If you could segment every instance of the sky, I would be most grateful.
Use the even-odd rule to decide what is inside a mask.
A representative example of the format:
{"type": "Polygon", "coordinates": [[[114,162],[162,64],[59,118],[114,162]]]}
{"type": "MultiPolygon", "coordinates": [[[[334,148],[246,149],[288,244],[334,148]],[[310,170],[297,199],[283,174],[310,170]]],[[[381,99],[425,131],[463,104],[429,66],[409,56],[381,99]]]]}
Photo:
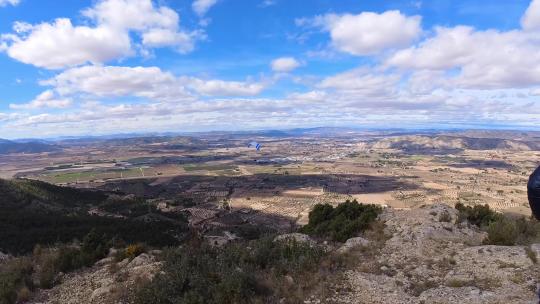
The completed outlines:
{"type": "Polygon", "coordinates": [[[540,0],[186,0],[0,0],[0,138],[38,138],[128,133],[274,129],[324,126],[374,128],[477,128],[540,129],[540,0]]]}

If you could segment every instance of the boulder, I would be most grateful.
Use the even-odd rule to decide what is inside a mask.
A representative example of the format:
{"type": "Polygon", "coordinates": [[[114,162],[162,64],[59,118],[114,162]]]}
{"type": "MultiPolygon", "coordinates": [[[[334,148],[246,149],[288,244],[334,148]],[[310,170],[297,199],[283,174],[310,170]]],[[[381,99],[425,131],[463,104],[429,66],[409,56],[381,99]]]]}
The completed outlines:
{"type": "Polygon", "coordinates": [[[153,263],[155,260],[155,258],[145,253],[143,253],[133,259],[127,266],[129,268],[135,268],[135,267],[147,265],[153,263]]]}
{"type": "Polygon", "coordinates": [[[95,263],[96,266],[102,266],[110,264],[114,262],[114,257],[107,257],[105,258],[104,258],[100,260],[95,263]]]}
{"type": "Polygon", "coordinates": [[[348,252],[354,248],[361,247],[365,247],[370,245],[370,241],[364,238],[360,237],[354,237],[356,238],[351,238],[346,241],[344,245],[341,246],[338,250],[339,253],[344,253],[348,252]]]}

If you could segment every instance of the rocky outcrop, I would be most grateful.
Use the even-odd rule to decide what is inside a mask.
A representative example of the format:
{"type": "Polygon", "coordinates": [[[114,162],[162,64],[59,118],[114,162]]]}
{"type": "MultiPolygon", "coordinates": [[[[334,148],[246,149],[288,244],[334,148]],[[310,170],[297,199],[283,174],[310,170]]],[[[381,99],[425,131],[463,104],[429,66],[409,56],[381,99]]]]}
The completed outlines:
{"type": "Polygon", "coordinates": [[[410,210],[385,210],[381,217],[386,225],[386,232],[390,237],[376,256],[376,268],[359,267],[346,273],[342,289],[350,288],[350,292],[342,293],[333,300],[339,303],[535,303],[536,282],[540,279],[540,270],[530,253],[540,249],[536,244],[529,248],[522,246],[490,246],[482,245],[485,234],[465,224],[456,224],[457,210],[441,204],[410,210]]]}
{"type": "Polygon", "coordinates": [[[139,283],[152,280],[154,276],[160,269],[161,263],[156,261],[155,255],[143,253],[131,260],[126,259],[117,263],[113,258],[109,257],[97,262],[93,267],[77,272],[66,275],[62,278],[61,283],[50,290],[42,290],[37,294],[32,303],[45,303],[76,304],[87,303],[91,304],[114,303],[125,303],[125,299],[133,296],[136,292],[139,283]]]}
{"type": "MultiPolygon", "coordinates": [[[[313,296],[304,303],[401,303],[405,304],[454,303],[537,303],[536,285],[540,280],[540,243],[529,246],[494,246],[482,244],[487,235],[472,225],[457,223],[458,211],[441,203],[410,210],[385,209],[379,218],[385,224],[384,233],[370,235],[367,231],[364,236],[350,239],[336,250],[335,244],[319,244],[307,235],[299,233],[284,234],[276,237],[274,241],[292,241],[323,247],[348,260],[353,266],[333,283],[336,293],[324,301],[313,296]]],[[[41,291],[33,303],[128,303],[127,299],[136,293],[138,282],[151,281],[162,265],[156,258],[160,252],[142,253],[134,259],[117,262],[110,257],[97,262],[92,268],[63,276],[61,284],[48,291],[41,291]]],[[[293,277],[285,275],[282,279],[289,284],[297,284],[293,277]]]]}

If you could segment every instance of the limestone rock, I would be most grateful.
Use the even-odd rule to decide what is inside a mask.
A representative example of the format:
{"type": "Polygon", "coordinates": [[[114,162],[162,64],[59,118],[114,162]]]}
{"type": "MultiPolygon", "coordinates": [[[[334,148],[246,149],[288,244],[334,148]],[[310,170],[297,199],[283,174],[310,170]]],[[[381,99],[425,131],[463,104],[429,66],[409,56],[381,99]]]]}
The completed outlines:
{"type": "MultiPolygon", "coordinates": [[[[339,282],[340,286],[347,286],[349,291],[340,293],[332,298],[330,302],[343,303],[490,303],[534,303],[538,301],[535,291],[540,269],[530,258],[525,246],[487,246],[481,244],[487,235],[475,227],[456,223],[458,211],[442,203],[409,210],[385,209],[379,218],[386,224],[385,231],[389,238],[375,258],[377,267],[362,267],[363,262],[359,260],[357,269],[346,272],[344,282],[339,282]]],[[[534,245],[529,248],[534,252],[538,252],[540,246],[534,245]]]]}
{"type": "Polygon", "coordinates": [[[145,253],[143,253],[133,259],[127,266],[129,268],[134,268],[140,266],[149,264],[154,262],[155,260],[155,258],[145,253]]]}
{"type": "Polygon", "coordinates": [[[348,252],[354,248],[359,247],[363,247],[368,246],[370,245],[370,241],[364,238],[360,237],[354,237],[356,238],[351,238],[346,241],[344,245],[341,246],[338,250],[339,253],[344,253],[348,252]]]}

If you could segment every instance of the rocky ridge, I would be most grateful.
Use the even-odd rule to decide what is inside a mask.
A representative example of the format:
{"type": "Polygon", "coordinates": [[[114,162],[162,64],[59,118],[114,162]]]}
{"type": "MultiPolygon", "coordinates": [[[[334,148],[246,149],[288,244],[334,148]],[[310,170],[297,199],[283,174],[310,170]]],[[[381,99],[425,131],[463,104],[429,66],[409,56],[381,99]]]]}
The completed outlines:
{"type": "Polygon", "coordinates": [[[63,275],[60,279],[62,283],[49,290],[41,290],[39,294],[29,303],[40,304],[48,303],[55,304],[77,304],[86,303],[90,304],[113,303],[128,303],[130,298],[133,296],[138,286],[142,283],[151,280],[160,269],[161,263],[157,261],[156,256],[160,252],[154,251],[151,253],[143,253],[131,260],[127,259],[118,262],[111,256],[97,262],[93,267],[74,273],[63,275]]]}
{"type": "Polygon", "coordinates": [[[384,244],[373,263],[377,267],[366,267],[362,265],[345,273],[345,279],[340,288],[350,290],[336,296],[333,300],[338,303],[500,303],[539,303],[535,293],[540,277],[540,269],[535,258],[540,255],[540,244],[529,246],[495,246],[481,245],[486,234],[465,223],[456,224],[458,211],[448,206],[440,204],[409,210],[387,210],[380,216],[386,225],[386,232],[390,237],[384,244]]]}
{"type": "MultiPolygon", "coordinates": [[[[540,268],[536,257],[540,258],[540,243],[529,246],[501,246],[483,245],[486,234],[477,228],[466,223],[457,223],[458,211],[444,204],[437,204],[410,210],[386,209],[379,217],[385,225],[383,240],[373,238],[367,235],[349,240],[341,246],[326,246],[339,255],[349,256],[352,266],[333,285],[336,294],[327,299],[308,299],[305,303],[470,303],[539,303],[535,293],[540,277],[540,268]]],[[[100,261],[90,268],[76,273],[66,275],[61,278],[62,283],[47,291],[41,291],[33,303],[127,303],[139,283],[150,280],[159,271],[161,263],[156,260],[157,252],[142,254],[132,260],[115,261],[112,256],[100,261]]],[[[316,241],[303,234],[295,233],[277,237],[277,240],[288,239],[316,245],[316,241]]]]}

